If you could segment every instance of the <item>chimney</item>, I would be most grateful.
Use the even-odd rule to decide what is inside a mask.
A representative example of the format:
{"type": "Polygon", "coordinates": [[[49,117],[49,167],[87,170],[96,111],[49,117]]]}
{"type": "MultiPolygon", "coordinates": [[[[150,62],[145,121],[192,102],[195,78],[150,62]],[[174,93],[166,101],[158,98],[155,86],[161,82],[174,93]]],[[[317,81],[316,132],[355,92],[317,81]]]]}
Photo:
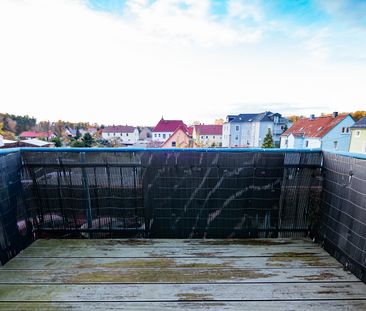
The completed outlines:
{"type": "Polygon", "coordinates": [[[338,112],[333,112],[332,117],[335,118],[338,116],[338,112]]]}
{"type": "Polygon", "coordinates": [[[310,120],[314,120],[315,119],[315,115],[313,114],[310,115],[310,120]]]}

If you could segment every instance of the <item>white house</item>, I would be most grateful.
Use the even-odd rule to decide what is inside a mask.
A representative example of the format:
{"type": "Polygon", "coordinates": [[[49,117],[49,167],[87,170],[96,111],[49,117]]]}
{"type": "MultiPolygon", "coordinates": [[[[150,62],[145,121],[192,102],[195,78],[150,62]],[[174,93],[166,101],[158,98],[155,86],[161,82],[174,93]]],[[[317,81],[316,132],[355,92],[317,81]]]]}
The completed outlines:
{"type": "Polygon", "coordinates": [[[128,126],[124,126],[118,125],[120,126],[109,126],[105,127],[102,131],[102,138],[108,140],[119,140],[122,142],[121,143],[129,145],[134,144],[139,140],[139,132],[137,128],[138,127],[128,126]]]}
{"type": "Polygon", "coordinates": [[[222,145],[222,130],[223,126],[221,125],[208,125],[201,124],[197,125],[193,125],[193,131],[192,136],[194,140],[198,146],[207,147],[221,147],[222,145]]]}
{"type": "Polygon", "coordinates": [[[273,140],[276,146],[280,146],[280,135],[291,125],[288,119],[282,117],[280,113],[265,112],[261,113],[249,114],[228,115],[226,121],[223,125],[222,147],[239,147],[246,148],[261,147],[264,139],[270,128],[273,138],[273,140]]]}
{"type": "Polygon", "coordinates": [[[165,120],[163,117],[154,128],[152,132],[152,140],[156,142],[165,142],[178,128],[183,126],[183,127],[187,128],[187,127],[182,120],[165,120]]]}
{"type": "Polygon", "coordinates": [[[350,143],[350,139],[351,133],[350,128],[355,122],[351,115],[345,114],[338,115],[335,111],[332,115],[326,116],[316,117],[312,115],[308,118],[301,119],[296,122],[285,132],[281,136],[281,142],[280,147],[283,148],[297,149],[310,148],[318,148],[330,150],[348,151],[350,143]]]}

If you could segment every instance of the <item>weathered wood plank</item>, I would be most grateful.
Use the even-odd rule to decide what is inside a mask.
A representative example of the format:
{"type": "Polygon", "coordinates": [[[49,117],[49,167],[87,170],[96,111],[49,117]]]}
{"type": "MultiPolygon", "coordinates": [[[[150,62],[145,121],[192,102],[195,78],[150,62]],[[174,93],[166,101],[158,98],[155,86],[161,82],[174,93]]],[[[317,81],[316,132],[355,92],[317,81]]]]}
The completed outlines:
{"type": "Polygon", "coordinates": [[[220,311],[224,310],[233,311],[295,311],[323,311],[327,310],[338,311],[350,310],[357,311],[362,311],[366,310],[366,300],[341,300],[337,301],[291,301],[290,303],[286,301],[260,301],[230,302],[220,301],[212,302],[208,301],[202,302],[183,301],[177,302],[105,302],[101,303],[97,302],[54,302],[50,303],[46,302],[0,302],[0,310],[8,310],[27,311],[31,310],[46,311],[65,311],[74,310],[87,311],[92,310],[96,311],[115,310],[139,310],[144,311],[157,310],[166,311],[189,310],[201,310],[220,311]]]}
{"type": "Polygon", "coordinates": [[[366,285],[361,282],[346,282],[342,283],[292,283],[288,284],[284,283],[268,284],[174,284],[174,286],[163,284],[116,284],[112,285],[100,284],[96,285],[92,284],[72,285],[36,285],[12,284],[0,285],[0,300],[5,302],[22,300],[27,302],[38,301],[130,301],[173,301],[188,300],[249,301],[259,300],[261,301],[284,300],[313,300],[326,299],[330,300],[349,299],[366,299],[366,285]]]}
{"type": "Polygon", "coordinates": [[[357,278],[350,273],[339,269],[329,269],[325,268],[319,269],[240,269],[230,268],[223,266],[197,269],[183,268],[147,268],[133,269],[129,268],[111,269],[106,270],[102,267],[93,269],[53,270],[52,274],[46,270],[0,270],[0,283],[19,284],[26,283],[30,284],[43,283],[56,283],[60,284],[65,283],[85,284],[90,283],[195,283],[217,283],[221,282],[232,283],[288,282],[286,283],[299,282],[337,282],[341,281],[354,282],[361,282],[357,278]]]}
{"type": "Polygon", "coordinates": [[[70,248],[74,247],[81,248],[95,247],[100,246],[105,247],[109,246],[118,247],[132,247],[137,248],[142,247],[144,248],[149,246],[154,247],[165,247],[163,248],[171,247],[176,248],[198,246],[228,246],[232,247],[265,246],[300,247],[309,246],[319,247],[319,245],[314,243],[309,239],[302,239],[224,239],[226,240],[220,239],[49,239],[51,240],[43,239],[39,239],[32,244],[32,247],[66,247],[70,248]]]}
{"type": "Polygon", "coordinates": [[[195,257],[181,258],[171,258],[167,259],[163,262],[160,258],[73,258],[64,257],[61,261],[59,258],[26,258],[17,256],[0,269],[34,269],[59,270],[90,268],[101,268],[105,269],[116,268],[161,268],[163,263],[165,268],[183,268],[181,267],[200,268],[210,266],[228,266],[234,268],[247,268],[251,269],[260,268],[285,268],[289,269],[325,267],[342,269],[342,265],[335,259],[329,256],[297,256],[277,257],[279,256],[263,257],[222,258],[218,257],[214,258],[210,257],[206,258],[195,257]]]}
{"type": "Polygon", "coordinates": [[[64,247],[29,247],[22,252],[17,256],[26,257],[62,257],[119,257],[123,258],[156,257],[222,257],[279,256],[283,257],[294,256],[329,256],[324,250],[318,247],[310,246],[298,247],[289,249],[280,245],[275,247],[267,246],[248,246],[238,247],[222,246],[224,247],[199,245],[188,247],[183,247],[171,248],[146,246],[142,248],[130,247],[128,248],[124,247],[120,248],[111,246],[92,246],[81,248],[74,247],[72,248],[64,247]]]}

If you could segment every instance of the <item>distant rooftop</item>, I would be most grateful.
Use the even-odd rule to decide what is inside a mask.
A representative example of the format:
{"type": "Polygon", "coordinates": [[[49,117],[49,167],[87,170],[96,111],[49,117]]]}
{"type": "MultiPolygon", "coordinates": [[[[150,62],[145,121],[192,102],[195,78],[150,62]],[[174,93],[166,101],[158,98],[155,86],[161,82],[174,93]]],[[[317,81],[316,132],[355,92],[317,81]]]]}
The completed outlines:
{"type": "Polygon", "coordinates": [[[348,114],[340,114],[335,117],[333,116],[326,116],[310,118],[304,118],[297,121],[287,130],[281,136],[288,136],[291,134],[295,135],[293,136],[314,137],[319,138],[324,136],[334,127],[348,116],[348,114]]]}
{"type": "Polygon", "coordinates": [[[103,129],[103,133],[132,133],[134,132],[136,128],[132,126],[124,125],[126,126],[119,125],[117,126],[108,126],[103,129]]]}
{"type": "Polygon", "coordinates": [[[201,124],[203,125],[195,125],[194,127],[198,135],[222,135],[222,125],[205,125],[201,124]]]}
{"type": "Polygon", "coordinates": [[[352,128],[366,128],[366,117],[364,117],[362,118],[351,127],[352,128]]]}
{"type": "Polygon", "coordinates": [[[276,116],[280,117],[280,122],[285,122],[286,119],[281,117],[281,114],[268,111],[260,113],[238,114],[240,115],[229,115],[227,116],[228,122],[238,123],[251,122],[272,122],[274,121],[274,117],[276,116]]]}
{"type": "Polygon", "coordinates": [[[174,132],[178,127],[183,126],[187,128],[187,127],[182,120],[166,120],[162,118],[158,123],[153,130],[153,132],[174,132]]]}

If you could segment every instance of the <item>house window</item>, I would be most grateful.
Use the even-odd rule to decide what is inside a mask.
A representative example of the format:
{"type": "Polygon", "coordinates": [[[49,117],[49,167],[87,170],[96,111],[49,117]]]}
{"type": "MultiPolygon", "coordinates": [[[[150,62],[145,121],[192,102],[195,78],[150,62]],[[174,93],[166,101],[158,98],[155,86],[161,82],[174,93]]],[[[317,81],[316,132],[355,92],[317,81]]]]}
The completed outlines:
{"type": "Polygon", "coordinates": [[[345,127],[342,127],[342,133],[345,133],[345,127]]]}
{"type": "Polygon", "coordinates": [[[215,136],[213,136],[213,139],[215,139],[215,136]]]}
{"type": "Polygon", "coordinates": [[[158,137],[161,137],[161,134],[159,132],[158,137]]]}
{"type": "Polygon", "coordinates": [[[334,141],[334,149],[337,149],[338,145],[338,141],[334,141]]]}
{"type": "Polygon", "coordinates": [[[176,142],[174,140],[172,143],[172,147],[176,147],[176,142]]]}
{"type": "Polygon", "coordinates": [[[154,135],[155,139],[157,136],[156,132],[154,135]]]}
{"type": "Polygon", "coordinates": [[[308,147],[309,145],[309,141],[307,139],[305,142],[305,147],[308,147]]]}
{"type": "Polygon", "coordinates": [[[349,133],[350,129],[348,126],[346,129],[346,133],[349,133]]]}
{"type": "Polygon", "coordinates": [[[238,135],[236,135],[235,138],[235,140],[238,140],[238,135]]]}
{"type": "Polygon", "coordinates": [[[208,139],[208,136],[206,136],[206,139],[208,139]]]}
{"type": "Polygon", "coordinates": [[[239,126],[238,125],[235,127],[236,131],[239,131],[239,126]]]}
{"type": "Polygon", "coordinates": [[[201,139],[205,138],[203,137],[205,136],[201,136],[201,139]]]}
{"type": "Polygon", "coordinates": [[[110,136],[110,133],[108,133],[108,136],[110,136]]]}
{"type": "Polygon", "coordinates": [[[285,142],[285,146],[288,146],[288,139],[286,139],[285,142]]]}
{"type": "Polygon", "coordinates": [[[166,138],[166,134],[165,133],[162,135],[164,139],[166,138]]]}
{"type": "Polygon", "coordinates": [[[128,136],[128,133],[126,133],[126,136],[128,136]]]}
{"type": "Polygon", "coordinates": [[[360,137],[361,131],[360,130],[356,130],[355,135],[355,137],[360,137]]]}

